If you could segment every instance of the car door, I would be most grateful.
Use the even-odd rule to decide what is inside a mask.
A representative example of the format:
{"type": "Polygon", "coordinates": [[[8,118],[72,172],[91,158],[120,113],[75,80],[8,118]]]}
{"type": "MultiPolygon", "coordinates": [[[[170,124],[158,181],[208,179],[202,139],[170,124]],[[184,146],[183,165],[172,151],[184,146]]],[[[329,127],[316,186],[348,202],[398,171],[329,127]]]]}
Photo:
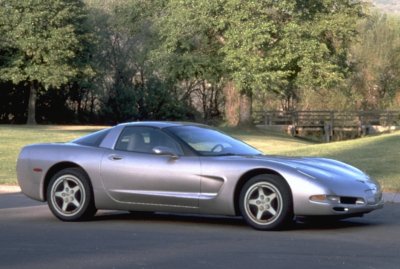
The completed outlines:
{"type": "Polygon", "coordinates": [[[117,141],[113,150],[109,150],[103,157],[101,164],[101,174],[103,183],[106,190],[111,197],[119,202],[165,206],[192,207],[198,207],[199,203],[200,183],[200,165],[199,158],[195,156],[184,156],[183,152],[178,143],[163,131],[157,128],[133,126],[127,126],[122,131],[117,141]],[[159,155],[153,152],[153,149],[160,146],[168,149],[172,152],[176,153],[176,156],[168,155],[159,155]]]}

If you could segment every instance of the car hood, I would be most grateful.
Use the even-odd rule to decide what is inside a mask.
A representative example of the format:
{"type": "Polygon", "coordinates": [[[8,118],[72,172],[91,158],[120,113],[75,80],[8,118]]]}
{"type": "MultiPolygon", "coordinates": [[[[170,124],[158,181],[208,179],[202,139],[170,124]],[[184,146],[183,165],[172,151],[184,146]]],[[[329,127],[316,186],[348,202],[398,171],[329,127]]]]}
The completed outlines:
{"type": "Polygon", "coordinates": [[[351,179],[364,182],[370,181],[374,181],[366,174],[360,170],[352,166],[342,162],[331,159],[322,158],[302,157],[293,157],[273,156],[269,156],[265,155],[263,156],[254,156],[255,159],[271,163],[276,163],[281,165],[288,166],[309,177],[322,180],[342,180],[347,181],[351,179]]]}

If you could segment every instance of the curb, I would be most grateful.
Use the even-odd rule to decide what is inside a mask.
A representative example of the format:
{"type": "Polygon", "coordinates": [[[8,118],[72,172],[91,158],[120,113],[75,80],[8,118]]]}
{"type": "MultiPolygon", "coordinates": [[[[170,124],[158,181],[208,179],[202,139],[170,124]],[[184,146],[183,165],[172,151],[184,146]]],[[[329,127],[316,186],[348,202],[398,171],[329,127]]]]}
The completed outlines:
{"type": "MultiPolygon", "coordinates": [[[[400,203],[400,193],[390,192],[384,192],[383,194],[383,198],[386,203],[400,203]]],[[[0,194],[14,193],[18,193],[22,191],[21,190],[19,186],[15,185],[0,185],[0,194]]]]}
{"type": "Polygon", "coordinates": [[[383,198],[386,203],[400,203],[400,193],[388,192],[384,192],[383,194],[383,198]]]}
{"type": "Polygon", "coordinates": [[[19,186],[15,185],[0,185],[0,194],[12,193],[16,193],[21,192],[21,190],[19,186]]]}

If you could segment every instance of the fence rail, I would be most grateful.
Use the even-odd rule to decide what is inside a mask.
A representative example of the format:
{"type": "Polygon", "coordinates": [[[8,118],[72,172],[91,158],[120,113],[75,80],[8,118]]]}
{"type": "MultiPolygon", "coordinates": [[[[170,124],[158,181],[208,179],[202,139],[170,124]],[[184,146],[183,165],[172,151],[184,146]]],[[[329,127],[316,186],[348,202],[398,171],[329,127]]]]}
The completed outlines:
{"type": "Polygon", "coordinates": [[[286,125],[290,126],[290,130],[293,135],[297,134],[300,129],[314,129],[321,130],[324,134],[328,143],[333,135],[335,130],[357,129],[362,134],[368,134],[369,130],[372,126],[400,126],[400,111],[261,111],[254,113],[255,124],[268,126],[273,125],[286,125]]]}

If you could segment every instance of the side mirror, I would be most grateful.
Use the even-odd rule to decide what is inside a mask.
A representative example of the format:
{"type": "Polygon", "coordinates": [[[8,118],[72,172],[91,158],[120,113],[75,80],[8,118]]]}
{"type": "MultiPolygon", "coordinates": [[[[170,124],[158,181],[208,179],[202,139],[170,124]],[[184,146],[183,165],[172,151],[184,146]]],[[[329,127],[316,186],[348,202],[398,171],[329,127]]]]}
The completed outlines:
{"type": "Polygon", "coordinates": [[[153,152],[158,155],[169,156],[173,159],[178,159],[179,157],[177,153],[171,148],[163,146],[157,146],[152,149],[153,152]]]}

